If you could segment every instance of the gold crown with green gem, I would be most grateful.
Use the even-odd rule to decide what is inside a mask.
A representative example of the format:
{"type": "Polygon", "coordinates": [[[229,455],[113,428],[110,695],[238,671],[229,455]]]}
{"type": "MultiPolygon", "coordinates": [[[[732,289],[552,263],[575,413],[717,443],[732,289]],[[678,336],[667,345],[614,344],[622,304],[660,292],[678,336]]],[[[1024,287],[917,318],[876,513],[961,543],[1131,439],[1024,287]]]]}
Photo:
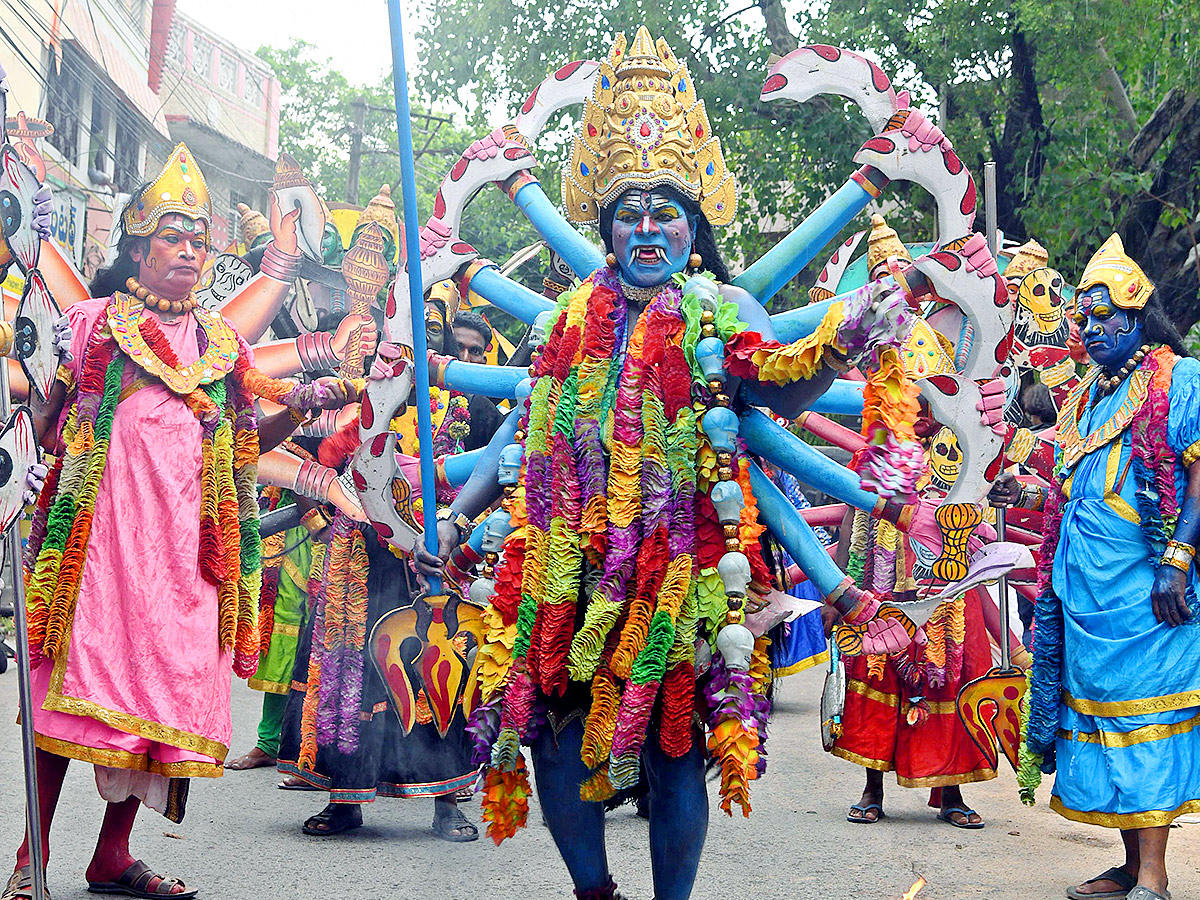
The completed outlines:
{"type": "Polygon", "coordinates": [[[126,234],[143,237],[153,234],[161,218],[168,213],[177,213],[205,223],[206,230],[211,222],[211,202],[205,179],[189,148],[182,141],[174,148],[158,177],[126,211],[123,220],[126,234]]]}

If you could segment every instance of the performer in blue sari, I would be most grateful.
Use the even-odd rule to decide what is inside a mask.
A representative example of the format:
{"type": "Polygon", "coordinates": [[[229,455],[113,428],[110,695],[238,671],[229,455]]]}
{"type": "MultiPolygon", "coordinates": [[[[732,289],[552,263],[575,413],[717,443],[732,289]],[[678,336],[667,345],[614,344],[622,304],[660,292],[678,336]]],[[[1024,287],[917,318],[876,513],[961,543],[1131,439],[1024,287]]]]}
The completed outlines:
{"type": "Polygon", "coordinates": [[[1126,863],[1067,891],[1070,898],[1121,897],[1144,900],[1168,897],[1165,855],[1169,824],[1179,815],[1200,809],[1200,617],[1195,616],[1197,578],[1193,563],[1200,522],[1200,361],[1190,358],[1153,295],[1154,286],[1113,235],[1090,261],[1079,284],[1076,317],[1094,365],[1066,400],[1056,427],[1057,476],[1048,492],[1020,487],[1010,477],[998,482],[992,497],[1002,502],[1046,508],[1042,568],[1034,629],[1034,656],[1027,744],[1046,772],[1057,771],[1051,807],[1068,819],[1122,829],[1126,863]]]}

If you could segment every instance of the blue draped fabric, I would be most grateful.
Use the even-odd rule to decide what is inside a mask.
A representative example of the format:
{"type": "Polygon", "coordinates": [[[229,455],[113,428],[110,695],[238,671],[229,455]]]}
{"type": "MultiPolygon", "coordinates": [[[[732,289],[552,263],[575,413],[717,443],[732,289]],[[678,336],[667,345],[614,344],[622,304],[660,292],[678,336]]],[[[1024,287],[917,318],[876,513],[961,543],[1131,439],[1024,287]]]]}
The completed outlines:
{"type": "MultiPolygon", "coordinates": [[[[1084,456],[1067,476],[1060,539],[1053,569],[1053,588],[1063,607],[1064,656],[1053,808],[1071,819],[1124,829],[1167,825],[1176,815],[1200,809],[1200,620],[1195,569],[1189,577],[1188,603],[1195,614],[1187,624],[1174,628],[1155,620],[1150,597],[1157,561],[1138,523],[1135,467],[1130,464],[1131,434],[1127,427],[1115,439],[1084,456]]],[[[1200,362],[1183,358],[1174,367],[1169,394],[1168,442],[1179,455],[1200,438],[1200,362]]],[[[1088,406],[1082,415],[1079,432],[1085,439],[1108,422],[1129,396],[1131,377],[1112,394],[1088,406]]],[[[1181,498],[1186,479],[1182,466],[1177,466],[1176,486],[1181,498]]]]}
{"type": "MultiPolygon", "coordinates": [[[[796,620],[779,626],[771,633],[772,643],[769,650],[774,677],[784,677],[824,663],[828,660],[828,652],[822,625],[820,608],[801,615],[796,620]]],[[[772,477],[799,511],[812,505],[801,491],[798,481],[784,470],[772,469],[772,477]]],[[[807,580],[787,590],[791,596],[821,602],[822,594],[811,581],[807,580]]],[[[825,546],[833,542],[825,528],[815,528],[815,533],[825,546]]],[[[794,561],[783,552],[785,565],[789,565],[794,561]]]]}

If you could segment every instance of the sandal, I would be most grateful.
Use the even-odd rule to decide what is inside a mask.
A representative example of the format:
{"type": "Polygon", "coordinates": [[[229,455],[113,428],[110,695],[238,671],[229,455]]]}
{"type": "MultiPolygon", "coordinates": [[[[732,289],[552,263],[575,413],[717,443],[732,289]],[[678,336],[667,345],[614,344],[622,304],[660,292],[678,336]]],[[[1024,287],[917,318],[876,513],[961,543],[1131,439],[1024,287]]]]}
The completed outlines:
{"type": "Polygon", "coordinates": [[[338,804],[351,806],[353,811],[343,813],[333,804],[329,804],[319,813],[307,819],[302,827],[303,834],[314,836],[332,836],[362,827],[363,823],[361,807],[357,804],[338,804]]]}
{"type": "Polygon", "coordinates": [[[443,839],[452,842],[470,842],[478,839],[478,828],[468,820],[462,812],[455,806],[441,816],[435,810],[435,816],[431,828],[434,834],[443,839]]]}
{"type": "Polygon", "coordinates": [[[316,791],[320,789],[296,775],[289,774],[281,781],[277,783],[277,788],[281,790],[296,791],[316,791]]]}
{"type": "Polygon", "coordinates": [[[151,870],[144,862],[137,860],[129,866],[115,882],[95,882],[89,881],[87,890],[92,893],[121,895],[138,898],[158,898],[169,897],[175,900],[187,900],[196,896],[198,890],[185,890],[175,893],[172,889],[177,886],[184,889],[184,883],[176,878],[159,875],[151,870]],[[156,877],[160,882],[152,890],[147,887],[156,877]]]}
{"type": "Polygon", "coordinates": [[[1085,881],[1082,885],[1070,887],[1067,891],[1067,897],[1071,900],[1123,900],[1136,885],[1136,878],[1122,868],[1112,867],[1094,878],[1085,881]],[[1090,893],[1078,891],[1078,887],[1090,885],[1101,881],[1112,881],[1119,886],[1119,890],[1090,893]]]}
{"type": "MultiPolygon", "coordinates": [[[[12,874],[3,892],[0,896],[0,900],[33,900],[32,877],[31,865],[17,868],[12,874]]],[[[45,900],[50,900],[49,889],[45,889],[45,900]]]]}
{"type": "Polygon", "coordinates": [[[867,804],[855,804],[850,807],[850,811],[851,815],[847,815],[847,821],[854,824],[874,824],[885,817],[880,803],[869,803],[867,804]],[[877,816],[873,819],[867,817],[867,813],[873,810],[877,812],[877,816]],[[857,817],[853,815],[856,811],[859,815],[857,817]]]}
{"type": "Polygon", "coordinates": [[[1143,886],[1135,886],[1126,896],[1128,900],[1171,900],[1171,896],[1169,892],[1165,892],[1161,894],[1143,886]]]}
{"type": "Polygon", "coordinates": [[[975,810],[962,806],[953,806],[939,811],[937,815],[938,819],[960,829],[976,830],[986,827],[983,821],[973,823],[968,820],[971,815],[979,815],[975,810]],[[954,814],[959,814],[963,816],[966,821],[960,822],[956,822],[953,818],[954,814]]]}

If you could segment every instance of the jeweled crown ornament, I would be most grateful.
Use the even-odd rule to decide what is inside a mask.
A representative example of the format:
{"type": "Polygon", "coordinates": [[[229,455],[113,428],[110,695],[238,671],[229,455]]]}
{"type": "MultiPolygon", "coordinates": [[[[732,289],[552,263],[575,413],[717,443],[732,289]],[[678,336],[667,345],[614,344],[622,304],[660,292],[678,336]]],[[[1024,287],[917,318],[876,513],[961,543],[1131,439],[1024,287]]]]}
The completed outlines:
{"type": "Polygon", "coordinates": [[[881,264],[885,263],[891,257],[896,257],[907,262],[912,262],[911,255],[895,230],[888,226],[884,218],[878,214],[871,215],[872,228],[868,240],[867,267],[870,274],[881,264]]]}
{"type": "Polygon", "coordinates": [[[370,222],[377,224],[386,232],[390,234],[394,245],[399,243],[399,227],[395,209],[395,204],[391,197],[391,187],[387,184],[383,184],[376,195],[369,202],[360,214],[356,223],[356,229],[370,222]]]}
{"type": "Polygon", "coordinates": [[[160,219],[168,213],[177,213],[204,222],[207,227],[211,220],[211,203],[205,179],[189,148],[182,141],[173,150],[157,178],[135,203],[131,204],[124,215],[124,226],[127,234],[143,237],[153,234],[160,219]]]}
{"type": "Polygon", "coordinates": [[[1120,308],[1138,310],[1145,306],[1154,290],[1154,285],[1137,264],[1126,254],[1120,237],[1114,232],[1090,259],[1078,284],[1077,294],[1097,285],[1103,285],[1108,288],[1113,303],[1120,308]]]}
{"type": "Polygon", "coordinates": [[[624,34],[618,34],[608,59],[602,62],[563,179],[563,198],[569,220],[583,224],[597,223],[600,207],[628,189],[670,186],[698,203],[711,225],[729,225],[736,212],[737,196],[735,178],[725,167],[719,140],[712,134],[703,102],[698,100],[690,73],[661,38],[655,44],[645,26],[640,26],[629,48],[624,34]]]}
{"type": "Polygon", "coordinates": [[[1036,269],[1048,266],[1049,259],[1047,250],[1035,240],[1031,239],[1015,249],[1011,260],[1003,271],[1003,277],[1007,279],[1020,279],[1036,269]]]}

